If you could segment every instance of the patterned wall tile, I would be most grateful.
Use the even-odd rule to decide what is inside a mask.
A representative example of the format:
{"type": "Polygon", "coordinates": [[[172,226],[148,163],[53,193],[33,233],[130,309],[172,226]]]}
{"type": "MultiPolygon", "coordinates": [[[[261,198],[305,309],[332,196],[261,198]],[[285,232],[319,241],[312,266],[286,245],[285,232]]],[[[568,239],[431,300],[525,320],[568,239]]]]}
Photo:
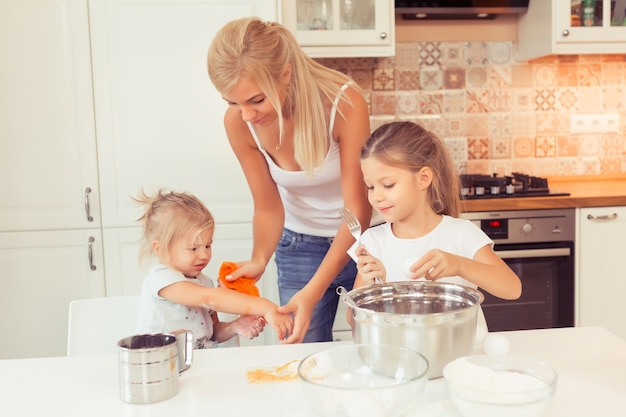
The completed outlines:
{"type": "Polygon", "coordinates": [[[397,111],[396,104],[396,98],[395,94],[391,93],[385,93],[373,92],[371,98],[371,107],[372,115],[396,115],[397,111]]]}
{"type": "Polygon", "coordinates": [[[465,112],[465,97],[466,99],[465,91],[461,90],[456,91],[447,91],[443,93],[443,113],[454,113],[465,112]]]}
{"type": "Polygon", "coordinates": [[[600,147],[600,142],[598,134],[586,134],[584,135],[580,135],[580,154],[583,156],[594,156],[598,155],[600,147]]]}
{"type": "Polygon", "coordinates": [[[486,137],[468,137],[468,160],[472,160],[489,159],[489,139],[486,137]]]}
{"type": "Polygon", "coordinates": [[[523,112],[534,111],[536,107],[534,97],[534,90],[529,88],[512,88],[511,91],[511,110],[514,112],[523,112]]]}
{"type": "Polygon", "coordinates": [[[620,86],[624,84],[623,71],[623,67],[624,67],[622,62],[606,62],[601,64],[601,85],[605,86],[608,85],[616,85],[620,86]]]}
{"type": "Polygon", "coordinates": [[[535,78],[534,82],[536,87],[541,88],[551,88],[556,85],[557,75],[557,66],[549,64],[537,64],[534,71],[535,78]]]}
{"type": "Polygon", "coordinates": [[[535,111],[552,111],[556,110],[556,88],[540,88],[535,91],[535,111]]]}
{"type": "Polygon", "coordinates": [[[465,114],[456,113],[458,114],[447,115],[447,116],[443,121],[443,131],[442,135],[445,137],[453,137],[466,136],[467,132],[466,127],[466,118],[465,114]]]}
{"type": "Polygon", "coordinates": [[[601,175],[613,175],[621,173],[622,159],[621,157],[616,157],[612,156],[608,157],[602,157],[602,156],[598,158],[599,160],[599,167],[601,175]]]}
{"type": "Polygon", "coordinates": [[[591,87],[600,85],[601,68],[601,63],[591,63],[579,65],[578,71],[579,81],[579,86],[584,87],[591,87]]]}
{"type": "Polygon", "coordinates": [[[541,135],[545,135],[556,134],[560,131],[559,128],[560,124],[559,115],[557,112],[536,112],[536,134],[541,135]]]}
{"type": "Polygon", "coordinates": [[[367,91],[372,89],[372,69],[349,69],[348,74],[362,89],[367,91]]]}
{"type": "Polygon", "coordinates": [[[557,155],[556,149],[557,147],[557,140],[556,136],[537,136],[535,140],[535,155],[537,158],[556,157],[557,155]]]}
{"type": "Polygon", "coordinates": [[[495,159],[510,158],[511,156],[511,137],[492,137],[490,141],[490,157],[495,159]]]}
{"type": "Polygon", "coordinates": [[[466,164],[466,173],[471,174],[484,174],[490,172],[490,159],[481,159],[479,160],[468,160],[466,164]]]}
{"type": "Polygon", "coordinates": [[[440,137],[444,137],[445,127],[445,121],[441,115],[421,115],[413,118],[409,118],[403,119],[417,123],[425,129],[433,132],[440,137]]]}
{"type": "Polygon", "coordinates": [[[527,136],[534,137],[536,133],[536,118],[534,112],[511,112],[511,130],[512,136],[527,136]]]}
{"type": "Polygon", "coordinates": [[[609,112],[613,112],[618,111],[624,107],[624,88],[615,86],[613,87],[602,88],[602,110],[609,112]]]}
{"type": "Polygon", "coordinates": [[[490,127],[490,137],[511,137],[512,131],[512,119],[510,113],[490,113],[489,125],[490,127]]]}
{"type": "Polygon", "coordinates": [[[436,67],[424,67],[419,72],[419,85],[422,90],[441,90],[443,86],[443,71],[436,67]]]}
{"type": "Polygon", "coordinates": [[[470,67],[466,69],[466,83],[469,88],[485,88],[487,85],[487,69],[484,67],[470,67]]]}
{"type": "Polygon", "coordinates": [[[559,168],[558,170],[561,175],[568,176],[574,176],[581,175],[579,172],[580,167],[580,163],[579,158],[573,157],[559,157],[559,168]]]}
{"type": "Polygon", "coordinates": [[[418,45],[418,50],[419,66],[434,67],[432,66],[439,68],[441,65],[441,57],[440,42],[420,42],[418,45]]]}
{"type": "Polygon", "coordinates": [[[560,157],[571,157],[580,155],[580,137],[577,135],[560,135],[557,139],[557,155],[560,157]]]}
{"type": "Polygon", "coordinates": [[[578,98],[579,96],[578,105],[576,111],[583,113],[591,113],[598,112],[602,107],[602,90],[598,87],[580,87],[578,90],[578,98]]]}
{"type": "Polygon", "coordinates": [[[394,70],[393,68],[384,68],[382,69],[378,68],[373,70],[373,82],[372,89],[375,90],[391,91],[395,89],[394,70]]]}
{"type": "Polygon", "coordinates": [[[534,152],[535,146],[534,137],[513,137],[513,158],[528,158],[534,156],[534,152]]]}
{"type": "Polygon", "coordinates": [[[485,113],[489,112],[489,93],[487,89],[468,89],[466,96],[466,103],[467,113],[485,113]]]}
{"type": "Polygon", "coordinates": [[[396,95],[397,99],[397,105],[396,103],[397,111],[398,115],[417,115],[420,113],[419,106],[419,94],[414,91],[410,92],[400,92],[396,95]]]}
{"type": "Polygon", "coordinates": [[[481,136],[490,137],[490,122],[489,124],[490,115],[486,113],[478,113],[474,114],[468,114],[466,118],[467,132],[472,136],[481,136]]]}
{"type": "Polygon", "coordinates": [[[580,168],[579,166],[579,175],[600,175],[600,169],[599,160],[595,157],[583,157],[579,159],[580,168]]]}
{"type": "Polygon", "coordinates": [[[403,91],[412,90],[419,90],[419,71],[417,68],[411,69],[398,68],[395,72],[396,76],[396,86],[397,90],[403,91]]]}
{"type": "Polygon", "coordinates": [[[558,88],[556,91],[556,98],[555,107],[557,110],[568,111],[575,111],[578,105],[578,97],[577,90],[571,87],[566,87],[562,88],[558,88]]]}
{"type": "Polygon", "coordinates": [[[443,94],[439,92],[424,92],[419,95],[419,113],[426,115],[438,115],[443,113],[443,94]]]}
{"type": "Polygon", "coordinates": [[[512,60],[512,42],[490,42],[487,46],[487,57],[490,64],[497,65],[509,64],[512,60]]]}
{"type": "Polygon", "coordinates": [[[465,63],[464,56],[465,44],[461,42],[447,42],[440,44],[441,58],[441,64],[445,67],[464,67],[465,63]]]}
{"type": "Polygon", "coordinates": [[[468,143],[467,138],[463,137],[444,137],[444,142],[449,152],[452,159],[458,166],[460,162],[466,162],[468,159],[468,143]]]}
{"type": "Polygon", "coordinates": [[[484,66],[488,64],[487,43],[485,42],[467,42],[465,45],[465,59],[466,65],[471,66],[484,66]]]}
{"type": "Polygon", "coordinates": [[[557,67],[556,81],[556,85],[560,87],[577,87],[579,82],[578,71],[578,64],[562,64],[557,67]]]}
{"type": "Polygon", "coordinates": [[[414,68],[419,66],[419,48],[418,43],[405,43],[396,43],[395,66],[398,67],[414,68]]]}
{"type": "Polygon", "coordinates": [[[601,143],[599,151],[599,154],[603,156],[609,156],[607,155],[615,156],[622,155],[622,148],[623,148],[621,135],[613,134],[601,134],[601,143]]]}
{"type": "Polygon", "coordinates": [[[442,71],[444,71],[443,78],[443,88],[448,90],[461,89],[465,88],[465,69],[460,67],[447,67],[442,71]]]}
{"type": "Polygon", "coordinates": [[[531,65],[511,65],[511,86],[518,88],[528,88],[534,86],[534,67],[531,65]]]}

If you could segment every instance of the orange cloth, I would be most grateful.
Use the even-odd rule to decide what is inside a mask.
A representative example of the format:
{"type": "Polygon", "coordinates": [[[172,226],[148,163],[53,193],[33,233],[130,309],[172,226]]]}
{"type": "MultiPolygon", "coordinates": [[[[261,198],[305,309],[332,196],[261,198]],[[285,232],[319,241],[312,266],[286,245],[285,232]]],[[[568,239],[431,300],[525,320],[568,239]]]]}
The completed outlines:
{"type": "Polygon", "coordinates": [[[255,280],[256,279],[244,277],[239,278],[233,281],[226,280],[225,277],[230,274],[238,268],[237,264],[233,262],[224,261],[220,267],[219,272],[219,281],[224,287],[232,289],[248,295],[256,296],[260,296],[260,293],[255,280]]]}

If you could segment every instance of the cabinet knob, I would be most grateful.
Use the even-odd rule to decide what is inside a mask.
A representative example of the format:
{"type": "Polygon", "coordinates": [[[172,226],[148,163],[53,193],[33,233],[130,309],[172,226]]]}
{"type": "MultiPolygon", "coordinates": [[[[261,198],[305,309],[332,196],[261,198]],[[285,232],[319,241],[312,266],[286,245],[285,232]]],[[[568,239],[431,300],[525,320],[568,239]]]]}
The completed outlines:
{"type": "Polygon", "coordinates": [[[381,32],[379,36],[380,36],[380,39],[384,39],[383,40],[387,38],[387,33],[385,32],[381,32]]]}
{"type": "Polygon", "coordinates": [[[567,29],[566,29],[562,31],[562,36],[564,37],[568,37],[570,35],[570,31],[567,29]]]}

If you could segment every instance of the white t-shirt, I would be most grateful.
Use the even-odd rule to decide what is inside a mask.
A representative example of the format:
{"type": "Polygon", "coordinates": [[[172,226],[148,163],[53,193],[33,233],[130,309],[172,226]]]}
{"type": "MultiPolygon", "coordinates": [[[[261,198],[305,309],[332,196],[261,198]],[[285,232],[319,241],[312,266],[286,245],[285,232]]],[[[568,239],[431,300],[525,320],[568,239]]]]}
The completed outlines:
{"type": "MultiPolygon", "coordinates": [[[[390,223],[384,223],[380,225],[368,228],[361,237],[361,242],[372,256],[380,259],[383,263],[387,272],[386,277],[386,282],[404,281],[410,279],[406,274],[409,263],[413,263],[431,249],[437,249],[457,255],[472,259],[477,251],[486,245],[493,245],[493,241],[478,227],[469,220],[451,217],[444,215],[440,223],[427,235],[413,239],[402,239],[395,236],[392,231],[390,223]]],[[[474,284],[458,276],[439,279],[443,282],[454,283],[476,288],[474,284]]],[[[357,247],[357,242],[348,251],[349,255],[356,261],[355,251],[357,247]]]]}
{"type": "MultiPolygon", "coordinates": [[[[477,251],[486,245],[493,245],[494,243],[480,228],[468,220],[444,215],[440,223],[427,235],[413,239],[402,239],[395,236],[392,231],[390,223],[384,223],[367,229],[361,236],[361,242],[371,255],[381,260],[386,270],[386,282],[406,281],[410,279],[406,274],[409,266],[431,249],[438,249],[450,253],[472,259],[477,251]]],[[[440,278],[438,281],[462,285],[477,289],[476,285],[458,276],[440,278]]],[[[489,330],[481,307],[478,313],[477,322],[478,334],[484,335],[489,330]]],[[[358,246],[358,241],[347,252],[356,262],[357,258],[355,251],[358,246]]],[[[424,277],[417,280],[425,280],[424,277]]]]}
{"type": "Polygon", "coordinates": [[[208,276],[201,274],[194,278],[185,277],[182,273],[170,269],[159,263],[150,268],[149,272],[142,285],[141,306],[136,330],[137,334],[146,333],[166,333],[181,329],[192,330],[194,337],[194,348],[198,349],[209,348],[216,346],[215,342],[211,340],[213,333],[213,324],[209,309],[190,307],[169,301],[159,296],[158,291],[174,283],[187,281],[210,288],[214,288],[214,283],[208,276]]]}

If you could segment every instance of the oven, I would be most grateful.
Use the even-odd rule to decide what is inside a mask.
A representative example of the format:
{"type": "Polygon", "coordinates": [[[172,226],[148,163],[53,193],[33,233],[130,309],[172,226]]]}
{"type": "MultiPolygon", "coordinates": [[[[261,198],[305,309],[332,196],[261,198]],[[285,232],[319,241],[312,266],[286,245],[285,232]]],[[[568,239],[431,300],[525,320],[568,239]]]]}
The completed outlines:
{"type": "Polygon", "coordinates": [[[511,268],[520,277],[522,284],[522,296],[516,300],[502,300],[484,292],[485,298],[482,306],[490,331],[498,331],[569,327],[574,326],[575,281],[574,276],[575,209],[546,209],[540,210],[478,212],[463,213],[461,217],[470,220],[482,229],[495,243],[494,250],[511,268]]]}

